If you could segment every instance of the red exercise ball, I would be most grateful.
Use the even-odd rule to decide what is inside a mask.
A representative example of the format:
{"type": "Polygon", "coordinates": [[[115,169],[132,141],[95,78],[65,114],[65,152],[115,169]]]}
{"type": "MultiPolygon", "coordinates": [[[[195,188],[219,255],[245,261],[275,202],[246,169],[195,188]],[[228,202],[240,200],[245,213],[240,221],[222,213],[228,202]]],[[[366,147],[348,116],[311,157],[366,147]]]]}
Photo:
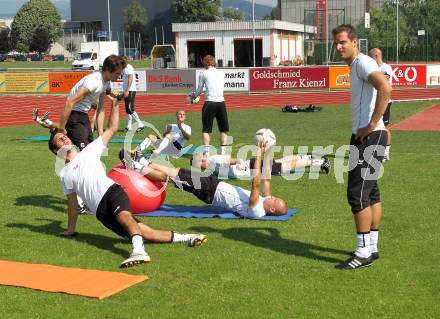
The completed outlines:
{"type": "Polygon", "coordinates": [[[135,214],[151,212],[158,209],[162,204],[166,197],[166,183],[162,182],[156,182],[151,180],[147,177],[133,170],[129,170],[125,169],[122,163],[112,168],[107,176],[123,187],[129,198],[133,214],[135,214]]]}

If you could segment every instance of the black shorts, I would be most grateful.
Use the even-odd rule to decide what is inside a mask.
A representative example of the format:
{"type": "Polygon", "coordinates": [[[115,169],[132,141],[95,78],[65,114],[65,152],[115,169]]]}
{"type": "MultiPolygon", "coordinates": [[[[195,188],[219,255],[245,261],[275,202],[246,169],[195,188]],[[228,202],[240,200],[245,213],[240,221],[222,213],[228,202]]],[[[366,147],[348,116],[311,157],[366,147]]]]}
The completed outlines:
{"type": "Polygon", "coordinates": [[[132,115],[134,111],[134,105],[136,93],[136,91],[129,91],[128,95],[124,100],[125,107],[126,113],[132,115]]]}
{"type": "MultiPolygon", "coordinates": [[[[282,173],[282,163],[277,162],[273,161],[270,161],[271,169],[271,175],[281,175],[282,173]]],[[[254,170],[256,158],[253,158],[251,159],[250,160],[250,168],[254,170]]],[[[263,171],[263,160],[261,160],[261,171],[263,171]]]]}
{"type": "MultiPolygon", "coordinates": [[[[120,224],[116,219],[116,216],[122,211],[131,211],[131,208],[128,196],[121,186],[117,184],[113,184],[107,191],[104,195],[99,204],[97,209],[96,216],[99,221],[107,228],[111,230],[122,237],[128,237],[128,234],[124,228],[120,224]]],[[[140,222],[138,219],[133,216],[136,222],[140,222]]]]}
{"type": "Polygon", "coordinates": [[[179,171],[178,176],[175,180],[176,187],[184,190],[193,194],[202,201],[207,204],[211,204],[213,200],[217,187],[220,181],[217,177],[212,175],[208,176],[204,176],[202,173],[194,172],[190,170],[181,168],[179,171]]]}
{"type": "Polygon", "coordinates": [[[390,109],[393,102],[389,102],[385,112],[384,111],[383,117],[383,121],[386,127],[387,126],[388,126],[390,122],[390,109]]]}
{"type": "Polygon", "coordinates": [[[229,132],[229,126],[227,113],[225,103],[223,102],[214,102],[206,101],[203,106],[202,111],[202,123],[203,127],[202,132],[205,133],[212,133],[213,120],[215,117],[217,122],[219,131],[222,132],[229,132]]]}
{"type": "Polygon", "coordinates": [[[387,137],[385,129],[373,132],[361,142],[355,139],[354,133],[351,138],[350,144],[358,150],[359,156],[356,156],[355,152],[350,152],[350,168],[355,167],[349,171],[348,176],[347,197],[353,213],[355,214],[376,203],[380,202],[380,192],[378,186],[378,175],[382,166],[381,162],[384,156],[387,137]]]}
{"type": "Polygon", "coordinates": [[[67,136],[71,139],[72,143],[76,146],[82,151],[87,145],[93,141],[93,133],[91,128],[91,124],[87,113],[76,111],[72,111],[69,117],[65,128],[67,132],[67,136]]]}

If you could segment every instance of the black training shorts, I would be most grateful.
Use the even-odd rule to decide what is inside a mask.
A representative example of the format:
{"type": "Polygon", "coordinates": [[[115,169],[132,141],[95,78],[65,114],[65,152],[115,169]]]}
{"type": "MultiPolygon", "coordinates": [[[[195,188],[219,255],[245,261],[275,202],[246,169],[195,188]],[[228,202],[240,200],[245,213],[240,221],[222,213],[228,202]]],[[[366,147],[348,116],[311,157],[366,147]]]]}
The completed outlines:
{"type": "MultiPolygon", "coordinates": [[[[107,191],[104,195],[99,204],[97,210],[96,215],[98,220],[107,228],[111,230],[122,237],[128,237],[129,235],[116,219],[116,216],[122,211],[131,211],[131,208],[128,196],[121,186],[117,184],[113,184],[107,191]]],[[[133,216],[136,222],[140,222],[138,219],[133,216]]]]}
{"type": "Polygon", "coordinates": [[[393,102],[389,102],[385,112],[384,111],[383,117],[383,121],[385,126],[388,126],[390,122],[390,109],[393,102]]]}
{"type": "Polygon", "coordinates": [[[87,145],[93,141],[93,133],[91,128],[91,124],[87,113],[76,111],[72,111],[69,117],[65,128],[67,132],[67,136],[71,139],[72,143],[80,149],[78,150],[83,150],[87,145]]]}
{"type": "Polygon", "coordinates": [[[381,165],[384,156],[387,137],[387,133],[384,129],[373,132],[361,142],[352,135],[350,145],[355,147],[359,152],[359,157],[355,156],[354,152],[350,152],[350,166],[355,168],[349,171],[348,176],[347,197],[353,213],[355,214],[376,203],[380,202],[380,193],[377,180],[381,165]]]}
{"type": "Polygon", "coordinates": [[[217,177],[212,175],[208,176],[205,176],[201,173],[197,172],[193,172],[190,170],[181,168],[175,181],[176,187],[182,189],[195,195],[199,199],[207,204],[211,204],[213,200],[217,187],[220,181],[217,177]]]}
{"type": "Polygon", "coordinates": [[[205,133],[211,133],[212,131],[213,121],[215,117],[217,122],[219,131],[224,133],[229,132],[229,126],[227,113],[225,103],[223,102],[216,102],[206,101],[203,106],[202,111],[202,123],[203,127],[202,132],[205,133]]]}

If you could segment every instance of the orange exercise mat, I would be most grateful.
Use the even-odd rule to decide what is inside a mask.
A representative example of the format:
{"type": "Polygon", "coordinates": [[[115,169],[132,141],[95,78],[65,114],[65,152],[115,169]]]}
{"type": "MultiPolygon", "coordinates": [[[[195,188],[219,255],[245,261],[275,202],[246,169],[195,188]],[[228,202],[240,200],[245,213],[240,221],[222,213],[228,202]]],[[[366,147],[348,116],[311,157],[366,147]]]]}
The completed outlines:
{"type": "Polygon", "coordinates": [[[35,264],[0,260],[0,285],[17,286],[51,292],[58,292],[102,299],[117,293],[131,286],[148,279],[147,275],[132,275],[123,273],[106,271],[62,267],[43,264],[35,264]]]}

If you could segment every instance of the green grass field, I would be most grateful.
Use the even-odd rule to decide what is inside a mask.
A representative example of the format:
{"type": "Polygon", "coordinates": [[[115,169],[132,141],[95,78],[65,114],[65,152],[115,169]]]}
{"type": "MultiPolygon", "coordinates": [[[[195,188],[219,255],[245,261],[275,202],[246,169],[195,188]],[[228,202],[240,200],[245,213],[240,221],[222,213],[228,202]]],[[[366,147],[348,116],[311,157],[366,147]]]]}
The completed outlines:
{"type": "MultiPolygon", "coordinates": [[[[49,153],[46,143],[22,141],[23,136],[42,135],[46,132],[38,126],[0,127],[1,164],[0,170],[2,178],[0,208],[0,259],[123,272],[133,274],[147,274],[151,279],[101,301],[78,296],[50,293],[0,285],[0,318],[346,318],[439,318],[440,283],[438,265],[440,260],[438,207],[440,171],[438,167],[440,155],[439,144],[440,132],[394,132],[390,162],[386,162],[384,175],[380,182],[384,210],[380,238],[381,258],[369,268],[346,272],[334,269],[335,264],[345,259],[354,246],[354,223],[346,198],[346,184],[336,183],[335,175],[320,175],[316,181],[304,177],[296,181],[287,181],[279,176],[273,179],[273,193],[287,199],[290,207],[301,211],[287,222],[240,220],[156,218],[141,217],[142,221],[154,227],[189,232],[205,232],[210,239],[204,247],[190,248],[183,245],[145,244],[152,259],[150,264],[122,270],[117,267],[130,251],[130,245],[106,229],[91,215],[79,216],[77,229],[81,234],[73,239],[60,238],[57,234],[66,227],[66,202],[54,171],[55,157],[49,153]]],[[[346,106],[328,106],[318,113],[284,114],[278,109],[230,111],[231,132],[235,140],[234,152],[241,145],[251,143],[253,134],[260,127],[270,127],[275,131],[279,145],[308,146],[311,152],[313,145],[334,145],[335,150],[349,141],[351,120],[350,107],[346,106]]],[[[391,118],[395,123],[435,102],[395,103],[391,118]]],[[[173,204],[202,204],[185,192],[169,188],[166,202],[173,204]]],[[[199,113],[190,113],[188,122],[193,128],[193,144],[200,144],[201,119],[199,113]]],[[[161,130],[165,123],[173,121],[174,115],[143,117],[161,130]]],[[[115,165],[120,144],[111,144],[108,157],[102,159],[108,168],[115,165]]],[[[174,164],[189,166],[185,160],[176,160],[174,164]]],[[[244,181],[232,181],[240,185],[249,185],[244,181]]],[[[217,135],[213,134],[213,141],[217,144],[217,135]]]]}

